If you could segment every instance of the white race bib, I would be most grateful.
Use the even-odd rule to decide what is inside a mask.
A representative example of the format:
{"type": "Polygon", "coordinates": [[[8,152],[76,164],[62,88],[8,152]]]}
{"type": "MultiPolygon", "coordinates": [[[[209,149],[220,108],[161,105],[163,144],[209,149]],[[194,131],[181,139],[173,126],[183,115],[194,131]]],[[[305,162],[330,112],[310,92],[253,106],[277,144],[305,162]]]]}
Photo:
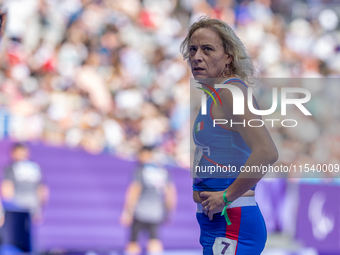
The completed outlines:
{"type": "Polygon", "coordinates": [[[218,237],[217,239],[216,237],[213,247],[213,254],[216,255],[235,255],[237,243],[237,242],[238,241],[227,238],[222,237],[218,237]]]}
{"type": "Polygon", "coordinates": [[[194,174],[195,173],[196,167],[196,165],[197,167],[203,155],[203,147],[201,146],[196,146],[195,152],[194,155],[193,170],[194,174]]]}

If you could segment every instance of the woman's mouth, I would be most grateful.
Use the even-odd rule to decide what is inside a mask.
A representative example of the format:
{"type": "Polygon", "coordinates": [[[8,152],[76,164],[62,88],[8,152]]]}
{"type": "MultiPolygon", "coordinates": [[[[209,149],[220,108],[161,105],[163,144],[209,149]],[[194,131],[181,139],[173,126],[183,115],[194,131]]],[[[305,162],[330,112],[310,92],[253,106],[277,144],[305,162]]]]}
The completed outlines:
{"type": "Polygon", "coordinates": [[[197,67],[193,68],[193,71],[203,71],[204,69],[200,67],[197,67]]]}

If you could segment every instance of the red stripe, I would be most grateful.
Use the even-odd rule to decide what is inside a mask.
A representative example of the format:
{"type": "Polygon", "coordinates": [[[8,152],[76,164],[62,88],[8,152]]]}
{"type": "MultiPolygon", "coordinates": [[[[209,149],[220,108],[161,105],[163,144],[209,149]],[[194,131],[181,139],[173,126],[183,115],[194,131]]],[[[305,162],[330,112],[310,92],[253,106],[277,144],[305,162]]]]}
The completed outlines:
{"type": "MultiPolygon", "coordinates": [[[[230,129],[226,127],[219,124],[215,124],[227,130],[238,133],[239,132],[230,129]]],[[[213,121],[212,110],[213,102],[212,101],[210,108],[210,116],[213,121]]],[[[253,97],[257,105],[259,110],[261,109],[259,107],[257,101],[254,95],[253,96],[253,97]]],[[[227,84],[233,82],[238,82],[236,81],[230,81],[226,83],[224,84],[227,84]]],[[[219,92],[222,90],[220,90],[216,93],[215,93],[219,98],[219,92]]],[[[244,83],[240,82],[239,83],[245,84],[248,89],[248,86],[244,83]]],[[[221,104],[222,106],[222,103],[221,104]]]]}
{"type": "MultiPolygon", "coordinates": [[[[243,84],[247,87],[249,86],[242,81],[241,79],[241,81],[239,80],[240,81],[230,80],[227,82],[223,84],[228,84],[234,82],[242,83],[243,84]]],[[[236,79],[238,78],[233,78],[236,79]]]]}
{"type": "Polygon", "coordinates": [[[204,122],[203,120],[200,124],[200,130],[203,130],[204,128],[204,122]]]}
{"type": "Polygon", "coordinates": [[[214,88],[207,84],[206,84],[202,83],[209,88],[209,89],[213,91],[218,98],[220,102],[221,106],[222,104],[222,102],[220,97],[214,88]]]}
{"type": "Polygon", "coordinates": [[[253,96],[253,97],[255,101],[259,111],[260,110],[261,110],[257,101],[254,95],[253,96]]]}
{"type": "MultiPolygon", "coordinates": [[[[238,133],[239,132],[230,129],[219,124],[215,124],[227,130],[238,133]]],[[[213,121],[212,110],[213,102],[212,101],[210,108],[210,116],[213,121]]],[[[217,93],[217,96],[218,94],[221,90],[220,89],[217,93]]]]}
{"type": "Polygon", "coordinates": [[[217,165],[221,167],[227,167],[228,171],[229,169],[229,167],[219,164],[207,157],[208,156],[203,155],[204,158],[211,163],[217,165]]]}
{"type": "MultiPolygon", "coordinates": [[[[228,226],[226,222],[226,238],[230,238],[230,239],[238,241],[240,227],[241,219],[241,207],[234,207],[236,208],[227,209],[227,211],[229,218],[231,222],[231,225],[228,226]]],[[[237,244],[236,246],[235,255],[237,252],[237,244]]]]}

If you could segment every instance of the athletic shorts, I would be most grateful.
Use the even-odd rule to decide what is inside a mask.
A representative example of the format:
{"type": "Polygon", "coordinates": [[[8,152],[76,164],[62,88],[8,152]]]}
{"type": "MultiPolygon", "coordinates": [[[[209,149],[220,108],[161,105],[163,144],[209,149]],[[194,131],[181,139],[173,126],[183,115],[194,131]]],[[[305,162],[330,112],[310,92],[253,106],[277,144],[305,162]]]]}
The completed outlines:
{"type": "Polygon", "coordinates": [[[138,219],[134,219],[132,224],[130,240],[132,242],[136,242],[138,237],[139,232],[142,230],[146,230],[149,234],[149,239],[157,239],[157,237],[158,223],[150,223],[139,221],[138,219]]]}
{"type": "Polygon", "coordinates": [[[250,206],[232,207],[234,208],[227,209],[228,216],[232,224],[228,226],[224,216],[219,213],[215,213],[212,221],[203,213],[199,209],[196,215],[201,231],[200,238],[200,242],[203,247],[203,255],[260,255],[264,248],[267,237],[267,233],[265,223],[262,215],[254,198],[254,205],[250,206]]]}

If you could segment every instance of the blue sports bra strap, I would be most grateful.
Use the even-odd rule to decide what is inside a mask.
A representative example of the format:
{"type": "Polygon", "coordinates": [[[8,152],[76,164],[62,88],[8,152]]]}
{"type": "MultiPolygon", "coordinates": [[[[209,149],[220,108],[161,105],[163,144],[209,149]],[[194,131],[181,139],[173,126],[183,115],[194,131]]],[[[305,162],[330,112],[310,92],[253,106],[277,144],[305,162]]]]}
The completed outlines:
{"type": "MultiPolygon", "coordinates": [[[[243,84],[247,87],[248,87],[241,79],[237,78],[230,78],[224,82],[223,83],[223,84],[227,84],[233,82],[238,82],[243,84]]],[[[220,89],[221,88],[219,88],[214,89],[216,90],[217,93],[220,89]]]]}
{"type": "Polygon", "coordinates": [[[237,78],[231,78],[227,80],[223,83],[226,84],[233,82],[238,82],[244,85],[244,86],[248,87],[241,79],[237,78]]]}

